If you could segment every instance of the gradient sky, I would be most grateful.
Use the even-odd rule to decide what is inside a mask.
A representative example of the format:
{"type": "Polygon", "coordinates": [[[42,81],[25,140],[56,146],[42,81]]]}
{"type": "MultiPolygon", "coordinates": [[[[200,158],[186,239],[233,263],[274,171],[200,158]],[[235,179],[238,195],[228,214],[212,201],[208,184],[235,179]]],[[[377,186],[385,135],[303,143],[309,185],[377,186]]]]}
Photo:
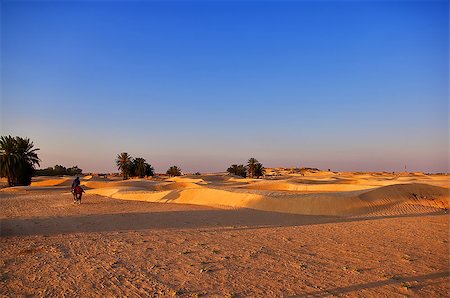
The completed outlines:
{"type": "Polygon", "coordinates": [[[337,170],[399,171],[406,165],[409,171],[448,172],[448,128],[449,4],[447,0],[428,1],[289,1],[285,2],[151,1],[1,1],[1,133],[30,137],[40,149],[41,167],[62,164],[66,166],[78,165],[86,171],[117,172],[114,161],[117,153],[125,151],[134,156],[146,158],[158,171],[164,171],[174,163],[186,171],[223,171],[232,163],[244,163],[250,157],[255,157],[266,166],[306,166],[337,170]]]}

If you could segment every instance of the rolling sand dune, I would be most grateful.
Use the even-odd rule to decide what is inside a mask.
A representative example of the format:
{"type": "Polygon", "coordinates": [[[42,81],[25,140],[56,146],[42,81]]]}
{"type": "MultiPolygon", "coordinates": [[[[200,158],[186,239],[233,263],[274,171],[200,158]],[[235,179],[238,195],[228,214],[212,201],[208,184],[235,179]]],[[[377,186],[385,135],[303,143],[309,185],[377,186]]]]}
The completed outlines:
{"type": "Polygon", "coordinates": [[[382,187],[362,194],[359,197],[365,201],[372,204],[381,205],[396,203],[404,203],[414,205],[421,205],[436,208],[449,208],[449,189],[425,184],[414,183],[412,184],[401,184],[382,187]]]}
{"type": "Polygon", "coordinates": [[[303,192],[329,192],[346,191],[361,190],[373,188],[373,186],[352,184],[334,183],[311,183],[311,181],[307,181],[306,183],[302,182],[304,181],[298,182],[269,181],[271,182],[259,182],[240,187],[240,188],[263,190],[276,190],[303,192]]]}
{"type": "Polygon", "coordinates": [[[116,181],[107,181],[103,180],[99,181],[83,181],[82,180],[81,185],[90,188],[95,188],[128,187],[134,187],[143,188],[143,189],[147,188],[151,189],[153,186],[157,184],[157,182],[149,181],[151,180],[137,179],[132,179],[134,180],[116,181]]]}
{"type": "Polygon", "coordinates": [[[205,185],[203,184],[208,184],[204,179],[198,178],[177,177],[176,177],[174,177],[166,179],[166,181],[171,182],[176,182],[198,184],[205,185]]]}
{"type": "Polygon", "coordinates": [[[168,179],[163,182],[147,181],[143,180],[116,182],[106,182],[99,185],[87,182],[85,186],[92,187],[87,193],[109,196],[116,199],[133,200],[152,202],[191,204],[225,208],[249,208],[266,211],[311,215],[354,216],[382,212],[386,215],[427,212],[431,210],[449,208],[449,194],[448,189],[436,186],[414,183],[406,184],[388,179],[374,181],[373,175],[364,175],[364,182],[358,181],[354,178],[348,179],[336,178],[308,179],[288,178],[275,180],[241,179],[231,178],[227,180],[227,185],[223,184],[224,179],[220,180],[216,178],[207,183],[208,178],[196,179],[180,177],[168,179]],[[379,187],[375,185],[389,185],[379,187]]]}
{"type": "Polygon", "coordinates": [[[52,186],[61,186],[71,184],[72,180],[69,178],[62,178],[60,179],[52,179],[37,181],[33,181],[31,184],[31,186],[45,186],[43,187],[52,186]]]}
{"type": "Polygon", "coordinates": [[[238,192],[219,189],[203,188],[196,188],[175,190],[157,191],[152,192],[141,190],[137,188],[108,188],[89,190],[88,193],[109,196],[116,199],[145,201],[150,202],[192,204],[226,208],[250,208],[260,210],[309,215],[325,215],[350,216],[376,212],[382,209],[385,215],[405,214],[400,205],[408,209],[408,213],[422,213],[426,208],[427,212],[432,210],[448,208],[448,196],[441,196],[445,189],[436,187],[431,189],[424,185],[418,188],[409,186],[403,195],[399,194],[404,185],[396,185],[396,188],[384,187],[373,192],[377,194],[383,194],[383,199],[372,200],[366,198],[373,198],[372,192],[319,193],[295,195],[276,192],[266,193],[238,192]],[[418,192],[417,197],[414,196],[416,190],[427,188],[426,192],[418,192]]]}
{"type": "Polygon", "coordinates": [[[124,181],[91,177],[81,180],[86,192],[81,205],[73,205],[70,190],[71,179],[37,177],[32,186],[0,189],[1,226],[0,291],[2,296],[139,297],[280,297],[284,296],[317,297],[341,296],[350,297],[448,297],[450,293],[448,228],[449,187],[448,176],[415,174],[401,176],[384,173],[344,173],[317,172],[309,174],[290,174],[262,179],[247,179],[220,174],[178,177],[167,179],[135,179],[124,181]]]}

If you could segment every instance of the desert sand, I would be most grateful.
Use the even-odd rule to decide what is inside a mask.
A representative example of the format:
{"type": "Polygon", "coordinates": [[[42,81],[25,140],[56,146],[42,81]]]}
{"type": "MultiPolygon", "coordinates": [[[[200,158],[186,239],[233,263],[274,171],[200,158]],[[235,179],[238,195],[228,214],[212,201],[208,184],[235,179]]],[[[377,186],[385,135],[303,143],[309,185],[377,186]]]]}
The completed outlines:
{"type": "Polygon", "coordinates": [[[449,176],[418,173],[341,173],[318,171],[297,174],[273,168],[268,173],[274,175],[261,179],[238,178],[221,173],[164,178],[120,180],[86,176],[81,180],[86,192],[80,206],[72,204],[70,185],[73,177],[46,178],[35,177],[31,186],[2,189],[0,193],[1,223],[1,296],[109,296],[256,297],[302,296],[397,297],[405,296],[426,297],[448,297],[450,293],[449,260],[449,176]]]}

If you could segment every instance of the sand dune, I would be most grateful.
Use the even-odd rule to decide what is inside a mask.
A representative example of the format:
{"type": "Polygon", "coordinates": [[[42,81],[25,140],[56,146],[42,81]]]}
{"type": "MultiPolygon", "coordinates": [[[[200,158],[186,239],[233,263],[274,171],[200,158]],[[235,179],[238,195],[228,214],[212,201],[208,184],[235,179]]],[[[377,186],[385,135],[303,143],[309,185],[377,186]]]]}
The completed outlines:
{"type": "Polygon", "coordinates": [[[310,179],[307,183],[302,183],[287,181],[266,181],[258,182],[240,187],[247,189],[270,190],[282,190],[286,191],[307,192],[327,192],[346,191],[363,190],[372,188],[375,186],[365,185],[352,184],[330,183],[312,183],[310,179]]]}
{"type": "Polygon", "coordinates": [[[61,185],[66,184],[70,181],[71,184],[71,180],[68,178],[60,178],[58,179],[47,179],[39,181],[33,181],[31,184],[31,186],[44,186],[42,187],[51,186],[57,186],[61,185]]]}
{"type": "MultiPolygon", "coordinates": [[[[421,173],[413,173],[409,175],[395,175],[384,173],[349,173],[316,172],[302,175],[292,174],[265,179],[253,179],[236,177],[223,174],[209,174],[198,176],[171,177],[163,180],[143,179],[133,179],[122,181],[88,177],[80,183],[86,188],[87,195],[95,194],[116,199],[166,203],[192,204],[223,208],[249,208],[258,210],[307,215],[348,216],[394,215],[432,212],[436,210],[449,209],[449,191],[448,176],[440,175],[425,175],[421,173]]],[[[10,188],[6,192],[21,190],[44,190],[49,187],[69,187],[72,179],[68,177],[56,178],[45,178],[41,177],[34,180],[31,186],[10,188]]]]}
{"type": "Polygon", "coordinates": [[[187,183],[204,184],[208,184],[204,179],[200,178],[179,177],[178,177],[173,177],[165,180],[165,181],[170,182],[176,182],[187,183]]]}
{"type": "Polygon", "coordinates": [[[373,174],[355,175],[346,174],[347,178],[332,176],[326,173],[325,177],[316,173],[314,176],[300,178],[292,175],[286,177],[272,180],[262,179],[242,179],[226,176],[217,176],[197,178],[181,177],[171,178],[161,182],[145,180],[134,180],[115,182],[92,183],[88,182],[84,184],[91,188],[87,193],[108,196],[117,199],[165,203],[193,204],[225,208],[250,208],[258,210],[308,215],[358,216],[367,215],[394,215],[412,213],[425,213],[449,207],[449,192],[447,188],[417,183],[403,183],[394,177],[377,177],[373,174]]]}
{"type": "Polygon", "coordinates": [[[379,211],[385,209],[420,207],[443,209],[449,209],[449,190],[441,187],[428,185],[426,184],[412,183],[414,184],[401,184],[382,187],[359,195],[360,198],[369,205],[373,212],[379,211]]]}
{"type": "Polygon", "coordinates": [[[449,204],[448,194],[444,195],[446,189],[425,185],[396,185],[392,187],[388,186],[364,193],[356,192],[330,193],[298,194],[299,195],[273,192],[269,193],[262,193],[240,192],[207,188],[197,188],[168,191],[146,191],[135,188],[106,188],[89,190],[88,193],[109,196],[116,199],[135,200],[153,202],[191,204],[230,208],[250,208],[260,210],[309,215],[325,215],[350,216],[375,213],[379,211],[386,215],[393,215],[407,213],[416,213],[431,212],[439,209],[448,208],[449,204]],[[379,195],[383,198],[372,199],[379,195]]]}
{"type": "Polygon", "coordinates": [[[133,180],[117,181],[102,180],[92,181],[83,181],[82,180],[81,185],[90,188],[101,188],[122,187],[135,187],[144,188],[142,189],[148,188],[150,189],[159,182],[154,181],[142,179],[131,179],[133,180]]]}

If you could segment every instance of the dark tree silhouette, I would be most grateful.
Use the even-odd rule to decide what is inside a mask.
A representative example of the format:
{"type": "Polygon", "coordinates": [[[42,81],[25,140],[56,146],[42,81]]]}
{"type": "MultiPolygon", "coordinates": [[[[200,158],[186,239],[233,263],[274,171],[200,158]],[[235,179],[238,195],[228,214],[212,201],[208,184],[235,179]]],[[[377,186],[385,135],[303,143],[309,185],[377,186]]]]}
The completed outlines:
{"type": "Polygon", "coordinates": [[[50,167],[43,169],[38,169],[34,171],[34,175],[37,176],[54,176],[67,175],[72,176],[81,175],[82,173],[82,169],[78,168],[78,166],[74,166],[69,168],[65,168],[64,166],[59,165],[55,165],[55,167],[50,167]]]}
{"type": "Polygon", "coordinates": [[[150,164],[146,163],[145,164],[145,175],[148,176],[154,176],[154,169],[150,164]]]}
{"type": "Polygon", "coordinates": [[[257,160],[254,158],[249,158],[247,166],[240,165],[234,164],[230,166],[227,170],[230,174],[237,175],[237,176],[255,178],[253,177],[259,178],[265,174],[265,169],[261,163],[257,160]]]}
{"type": "Polygon", "coordinates": [[[154,176],[154,168],[149,164],[148,164],[144,158],[134,158],[132,162],[132,169],[130,175],[131,176],[138,176],[136,177],[142,178],[146,176],[154,176]]]}
{"type": "Polygon", "coordinates": [[[39,148],[34,148],[34,143],[28,138],[14,137],[10,136],[1,136],[0,141],[0,176],[7,177],[8,182],[8,186],[25,185],[31,184],[31,180],[34,170],[35,165],[39,165],[40,160],[36,152],[39,148]]]}
{"type": "Polygon", "coordinates": [[[81,175],[82,173],[82,169],[78,168],[78,166],[74,166],[72,167],[67,169],[67,174],[70,175],[81,175]]]}
{"type": "Polygon", "coordinates": [[[132,171],[132,165],[133,167],[132,158],[128,153],[124,152],[121,152],[123,153],[118,154],[116,160],[116,164],[119,170],[122,174],[124,180],[127,180],[129,177],[132,171]]]}
{"type": "Polygon", "coordinates": [[[240,176],[245,178],[247,176],[247,172],[245,166],[241,164],[241,165],[234,164],[228,168],[227,171],[229,173],[235,175],[240,176]]]}
{"type": "Polygon", "coordinates": [[[177,166],[172,166],[167,170],[166,174],[168,174],[170,176],[181,176],[181,169],[177,166]]]}
{"type": "Polygon", "coordinates": [[[250,158],[248,161],[247,166],[248,176],[251,178],[255,177],[256,165],[258,162],[259,161],[254,158],[250,158]]]}
{"type": "Polygon", "coordinates": [[[146,162],[144,158],[135,158],[133,161],[133,175],[135,176],[139,176],[137,177],[142,178],[145,176],[146,172],[146,162]]]}
{"type": "Polygon", "coordinates": [[[265,169],[262,164],[258,162],[258,163],[255,164],[255,169],[254,176],[257,178],[261,178],[259,177],[264,176],[265,172],[265,169]]]}

